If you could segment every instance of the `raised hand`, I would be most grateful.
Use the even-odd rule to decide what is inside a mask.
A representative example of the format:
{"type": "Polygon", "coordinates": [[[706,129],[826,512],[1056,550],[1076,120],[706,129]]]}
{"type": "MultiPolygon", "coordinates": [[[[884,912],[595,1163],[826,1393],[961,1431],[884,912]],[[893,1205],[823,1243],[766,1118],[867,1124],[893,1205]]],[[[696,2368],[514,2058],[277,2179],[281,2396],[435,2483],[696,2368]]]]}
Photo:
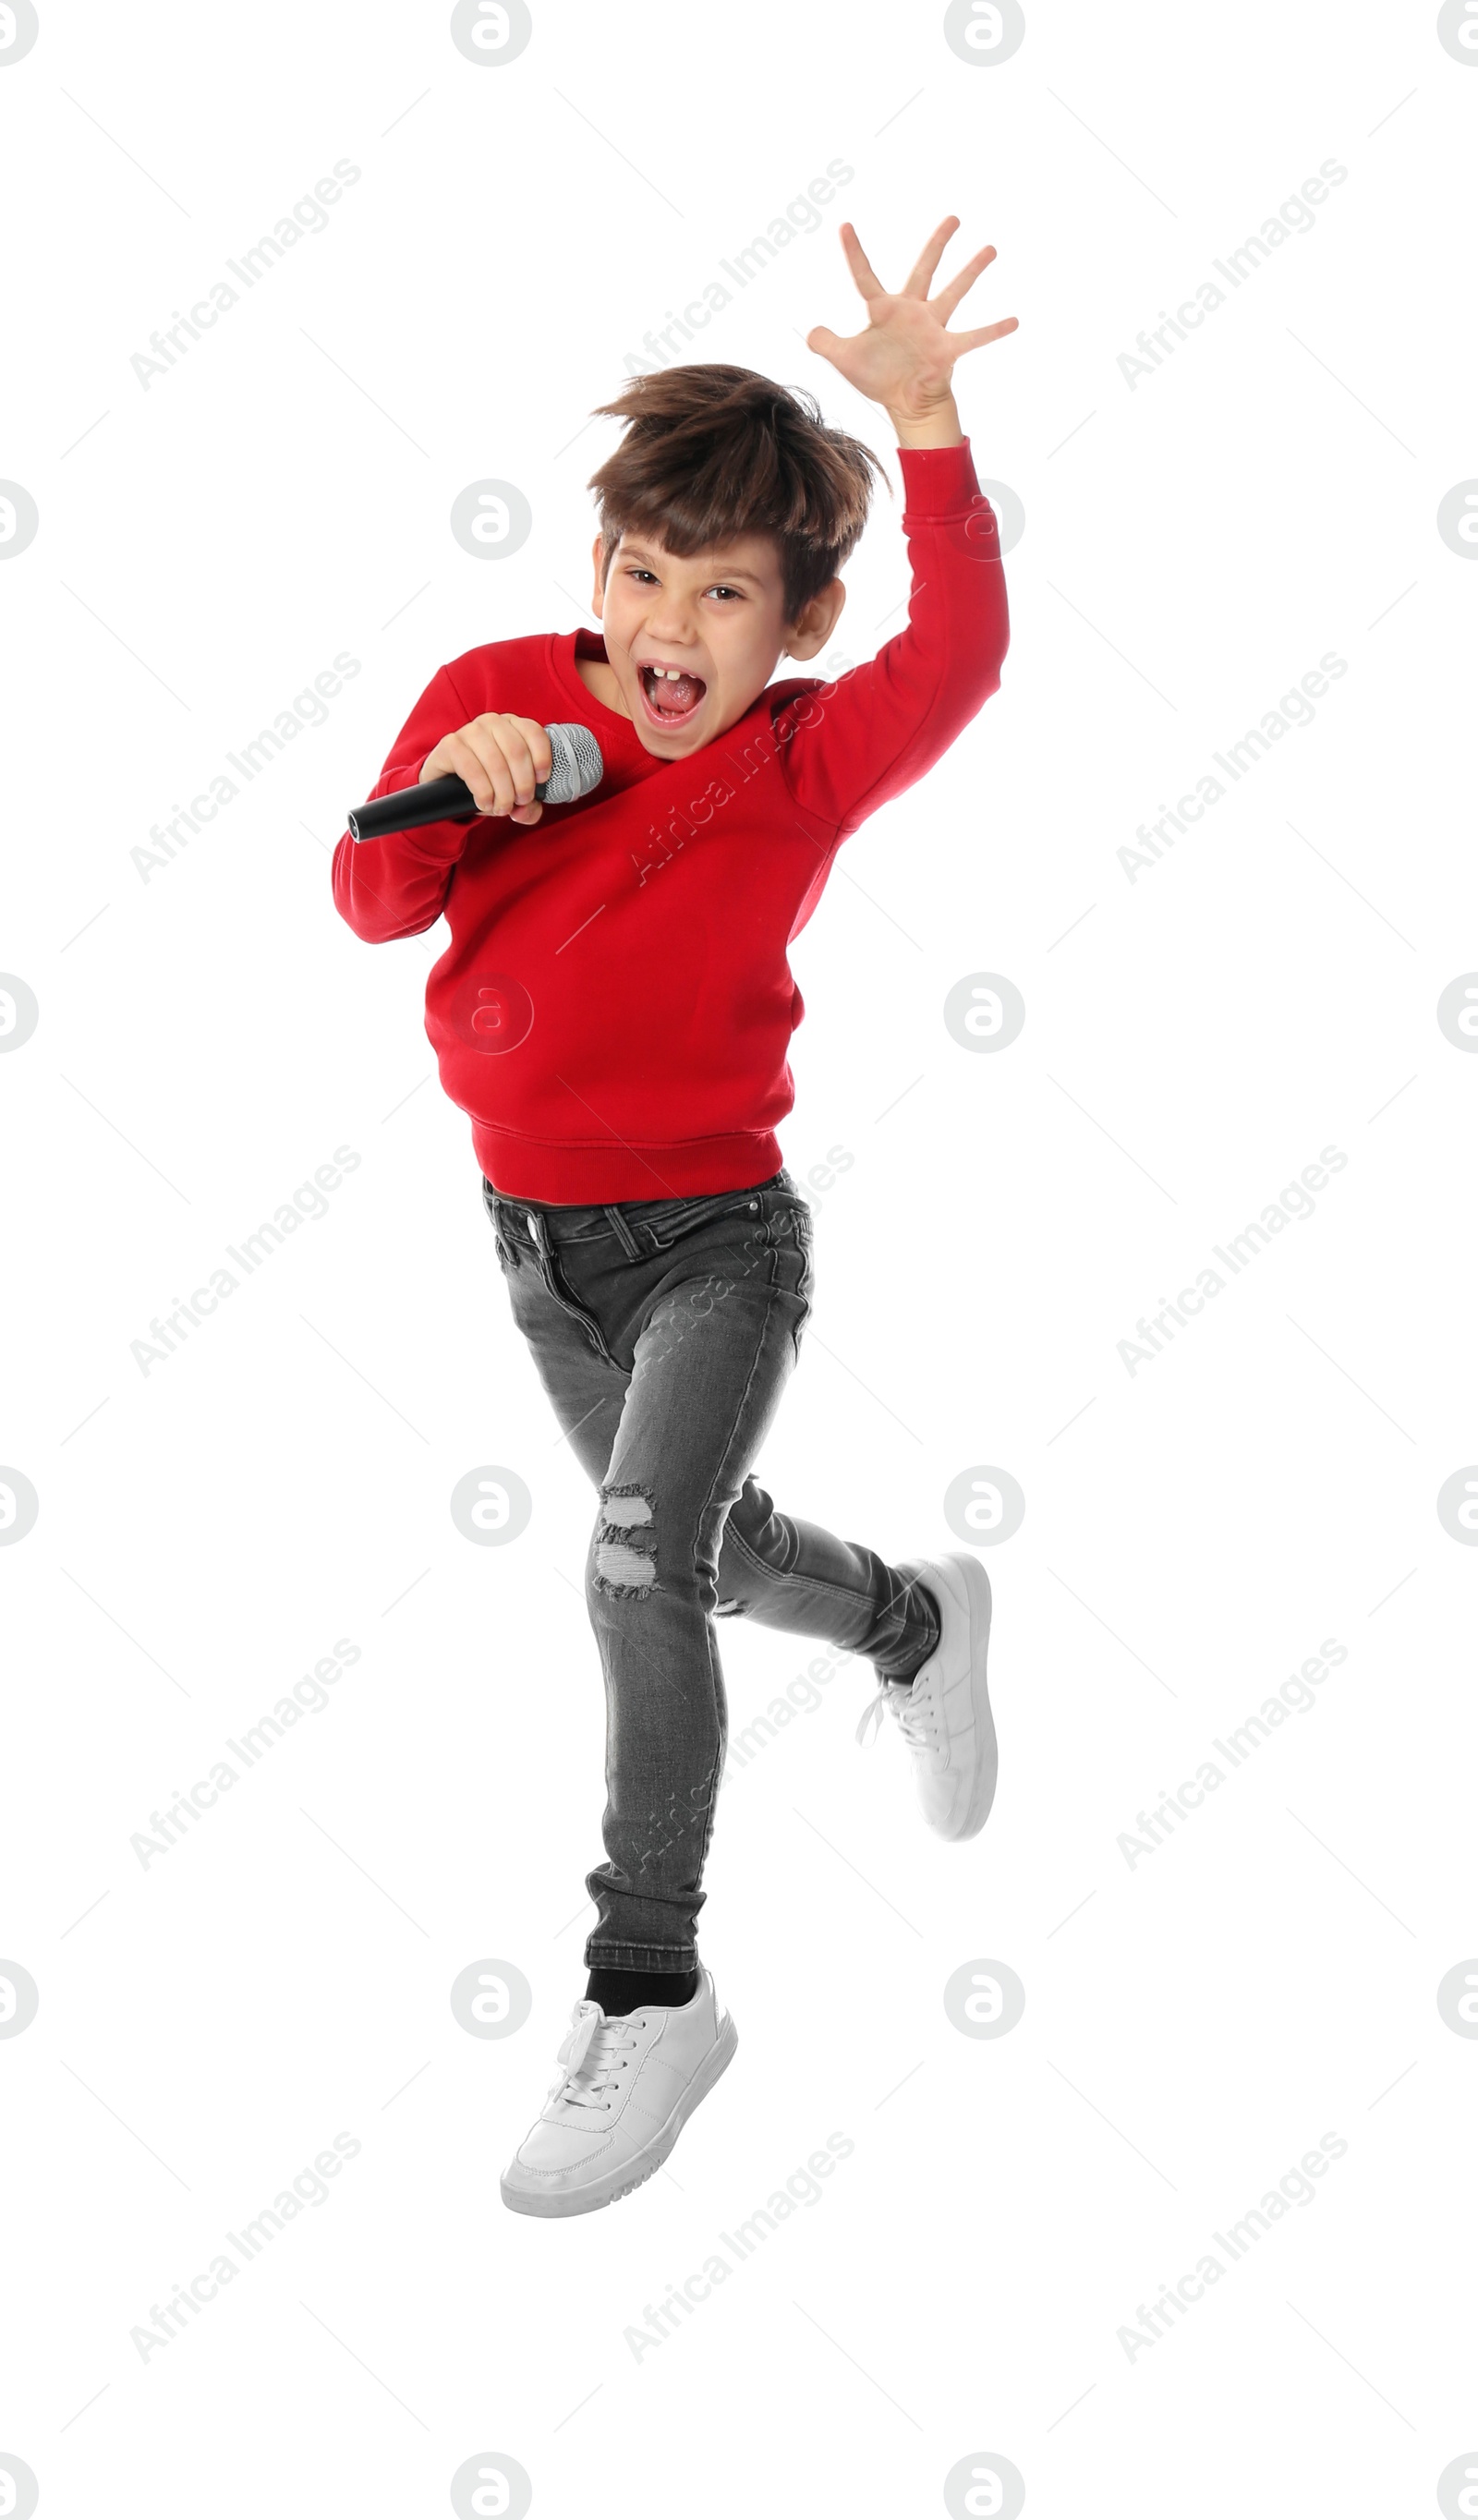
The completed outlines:
{"type": "Polygon", "coordinates": [[[838,232],[857,287],[867,304],[868,326],[854,337],[839,337],[822,325],[807,334],[807,347],[829,360],[859,392],[884,406],[899,428],[902,442],[951,442],[939,429],[959,428],[953,401],[952,375],[956,359],[1019,328],[1014,316],[985,327],[953,334],[946,330],[950,316],[997,253],[994,246],[983,247],[934,297],[927,292],[946,245],[962,222],[951,214],[936,227],[898,294],[888,292],[874,273],[850,223],[843,224],[838,232]]]}

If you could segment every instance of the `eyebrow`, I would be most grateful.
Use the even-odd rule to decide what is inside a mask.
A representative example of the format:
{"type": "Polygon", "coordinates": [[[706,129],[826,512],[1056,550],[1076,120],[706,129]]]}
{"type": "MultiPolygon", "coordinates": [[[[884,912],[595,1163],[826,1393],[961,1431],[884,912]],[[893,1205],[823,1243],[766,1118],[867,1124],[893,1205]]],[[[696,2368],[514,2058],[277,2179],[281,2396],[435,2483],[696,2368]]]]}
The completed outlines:
{"type": "MultiPolygon", "coordinates": [[[[715,567],[711,573],[716,580],[729,581],[742,578],[756,585],[764,585],[767,581],[760,573],[738,567],[715,567]]],[[[667,555],[661,555],[639,543],[627,543],[622,546],[621,557],[624,562],[652,562],[667,555]]]]}

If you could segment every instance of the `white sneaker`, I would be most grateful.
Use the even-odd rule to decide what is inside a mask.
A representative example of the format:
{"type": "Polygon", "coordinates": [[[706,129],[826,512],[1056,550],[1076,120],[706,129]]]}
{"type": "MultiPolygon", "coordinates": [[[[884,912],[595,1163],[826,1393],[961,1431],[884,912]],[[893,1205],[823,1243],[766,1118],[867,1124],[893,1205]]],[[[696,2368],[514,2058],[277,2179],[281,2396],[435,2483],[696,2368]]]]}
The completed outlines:
{"type": "Polygon", "coordinates": [[[936,1559],[906,1560],[907,1571],[922,1581],[938,1602],[942,1632],[935,1652],[910,1683],[884,1681],[856,1728],[860,1744],[870,1725],[878,1730],[884,1709],[894,1718],[909,1747],[926,1822],[939,1835],[954,1842],[974,1836],[985,1824],[995,1792],[998,1761],[996,1734],[987,1692],[986,1668],[992,1602],[988,1577],[975,1555],[961,1551],[936,1559]]]}
{"type": "Polygon", "coordinates": [[[669,2155],[688,2117],[720,2078],[737,2049],[737,2032],[728,2011],[720,2012],[711,1974],[701,1969],[699,1990],[683,2007],[643,2006],[628,2016],[609,2018],[590,2000],[575,2002],[570,2031],[557,2053],[562,2070],[542,2112],[500,2182],[503,2202],[514,2211],[547,2218],[593,2211],[630,2192],[652,2176],[669,2155]]]}

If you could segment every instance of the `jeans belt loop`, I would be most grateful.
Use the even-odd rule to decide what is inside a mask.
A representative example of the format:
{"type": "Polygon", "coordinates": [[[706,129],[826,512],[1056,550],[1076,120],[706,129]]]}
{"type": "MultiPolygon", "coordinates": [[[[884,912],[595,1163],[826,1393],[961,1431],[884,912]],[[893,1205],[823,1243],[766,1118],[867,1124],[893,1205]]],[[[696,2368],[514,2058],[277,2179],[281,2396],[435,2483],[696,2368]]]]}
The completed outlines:
{"type": "Polygon", "coordinates": [[[641,1228],[642,1239],[622,1212],[620,1203],[606,1203],[603,1209],[628,1259],[634,1261],[647,1256],[651,1246],[650,1228],[641,1228]]]}

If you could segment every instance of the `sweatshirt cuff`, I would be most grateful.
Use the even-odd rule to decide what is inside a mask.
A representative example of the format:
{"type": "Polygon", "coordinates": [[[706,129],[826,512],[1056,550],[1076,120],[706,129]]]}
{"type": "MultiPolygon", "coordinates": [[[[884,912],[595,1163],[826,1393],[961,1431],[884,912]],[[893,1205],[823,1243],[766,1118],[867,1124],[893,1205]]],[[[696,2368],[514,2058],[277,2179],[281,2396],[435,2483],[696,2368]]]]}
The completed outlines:
{"type": "Polygon", "coordinates": [[[966,434],[958,446],[938,448],[897,448],[904,482],[906,518],[947,518],[968,513],[981,496],[969,440],[966,434]]]}
{"type": "MultiPolygon", "coordinates": [[[[384,835],[385,845],[442,867],[461,857],[474,824],[467,821],[444,821],[415,826],[401,832],[384,835]]],[[[428,742],[425,751],[409,764],[399,764],[384,773],[375,791],[375,798],[398,794],[421,784],[421,769],[432,746],[428,742]]]]}

